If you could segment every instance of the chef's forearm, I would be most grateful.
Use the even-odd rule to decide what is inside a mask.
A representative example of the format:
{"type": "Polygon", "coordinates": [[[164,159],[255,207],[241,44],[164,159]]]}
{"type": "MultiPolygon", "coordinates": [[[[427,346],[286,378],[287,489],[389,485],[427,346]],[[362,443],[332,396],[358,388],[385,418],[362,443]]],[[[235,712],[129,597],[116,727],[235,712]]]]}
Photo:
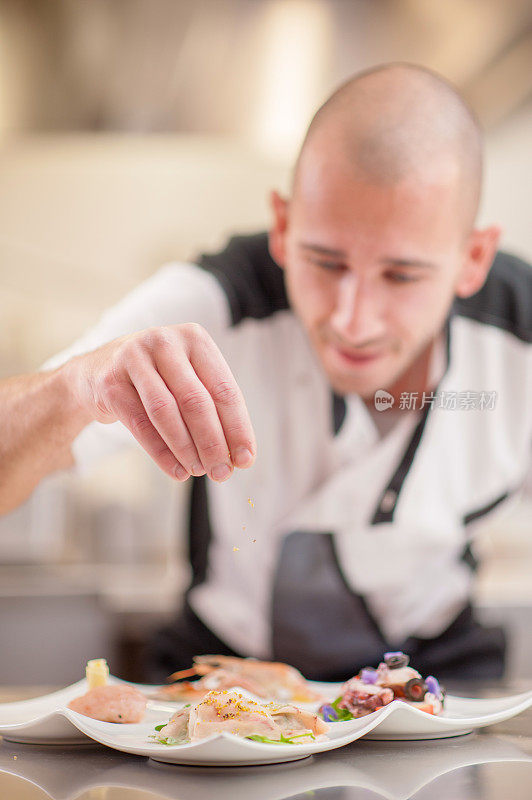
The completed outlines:
{"type": "Polygon", "coordinates": [[[15,508],[27,498],[44,476],[56,471],[72,465],[71,444],[77,435],[90,420],[87,415],[78,405],[72,391],[72,378],[67,365],[51,372],[15,377],[0,382],[0,515],[15,508]]]}
{"type": "Polygon", "coordinates": [[[121,422],[164,472],[178,482],[207,473],[214,481],[225,481],[236,467],[244,469],[253,463],[256,450],[255,437],[242,393],[227,363],[209,334],[198,324],[186,323],[147,329],[113,340],[96,349],[73,358],[55,371],[10,379],[0,383],[0,514],[13,509],[25,499],[45,475],[72,464],[71,444],[79,432],[94,419],[104,424],[121,422]]]}

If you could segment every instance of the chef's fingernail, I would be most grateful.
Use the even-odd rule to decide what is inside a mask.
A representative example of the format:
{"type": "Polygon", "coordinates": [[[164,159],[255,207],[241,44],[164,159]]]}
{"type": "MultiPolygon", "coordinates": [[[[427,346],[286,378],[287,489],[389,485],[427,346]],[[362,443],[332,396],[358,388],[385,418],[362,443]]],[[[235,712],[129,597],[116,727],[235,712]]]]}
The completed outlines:
{"type": "Polygon", "coordinates": [[[200,462],[196,462],[191,468],[191,474],[194,476],[198,477],[205,474],[205,470],[201,463],[200,462]]]}
{"type": "Polygon", "coordinates": [[[177,462],[174,468],[174,473],[177,480],[182,481],[186,480],[190,474],[178,463],[177,462]]]}
{"type": "Polygon", "coordinates": [[[233,455],[233,462],[236,467],[242,468],[250,466],[253,460],[253,455],[249,449],[245,447],[240,447],[236,449],[233,455]]]}
{"type": "Polygon", "coordinates": [[[222,464],[215,466],[212,470],[211,475],[214,481],[224,481],[230,476],[231,472],[231,468],[226,464],[222,464]]]}

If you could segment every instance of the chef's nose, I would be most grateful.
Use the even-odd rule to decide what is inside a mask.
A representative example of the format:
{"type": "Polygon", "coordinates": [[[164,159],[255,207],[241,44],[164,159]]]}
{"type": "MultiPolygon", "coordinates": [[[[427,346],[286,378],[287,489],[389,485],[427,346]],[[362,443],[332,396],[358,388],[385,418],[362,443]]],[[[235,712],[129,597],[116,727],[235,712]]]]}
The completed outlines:
{"type": "Polygon", "coordinates": [[[382,338],[385,332],[385,327],[381,304],[376,287],[372,284],[371,280],[362,278],[350,271],[339,282],[335,309],[331,319],[332,328],[349,343],[353,345],[364,344],[382,338]]]}

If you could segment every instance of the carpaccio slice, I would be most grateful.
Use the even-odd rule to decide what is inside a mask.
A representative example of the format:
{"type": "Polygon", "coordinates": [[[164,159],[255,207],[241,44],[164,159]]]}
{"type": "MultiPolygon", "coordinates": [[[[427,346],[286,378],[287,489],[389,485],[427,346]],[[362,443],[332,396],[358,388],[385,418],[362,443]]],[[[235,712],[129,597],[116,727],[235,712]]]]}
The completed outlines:
{"type": "Polygon", "coordinates": [[[307,742],[309,738],[316,740],[324,739],[329,726],[314,713],[291,704],[283,704],[275,703],[261,704],[233,690],[216,691],[212,690],[196,705],[190,705],[176,712],[166,725],[156,726],[157,733],[152,736],[158,742],[168,745],[176,745],[192,742],[196,742],[216,734],[227,733],[247,738],[254,738],[267,743],[299,744],[307,742]]]}
{"type": "Polygon", "coordinates": [[[132,686],[121,684],[99,686],[91,689],[83,695],[72,700],[67,706],[73,710],[84,715],[104,722],[125,723],[138,723],[143,719],[147,702],[147,698],[138,690],[132,686]]]}
{"type": "Polygon", "coordinates": [[[443,713],[444,693],[437,679],[433,676],[427,676],[424,680],[420,673],[409,665],[409,656],[400,651],[384,653],[384,658],[377,668],[366,667],[343,685],[341,695],[331,704],[321,705],[320,712],[326,721],[331,722],[346,718],[345,711],[354,718],[367,715],[387,705],[395,699],[402,700],[412,706],[431,714],[437,715],[443,713]]]}

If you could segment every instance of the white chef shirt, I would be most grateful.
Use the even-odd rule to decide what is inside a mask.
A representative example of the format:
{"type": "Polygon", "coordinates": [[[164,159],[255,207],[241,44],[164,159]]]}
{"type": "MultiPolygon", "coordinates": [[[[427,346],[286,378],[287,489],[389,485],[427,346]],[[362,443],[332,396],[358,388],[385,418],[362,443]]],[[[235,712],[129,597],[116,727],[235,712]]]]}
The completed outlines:
{"type": "MultiPolygon", "coordinates": [[[[476,521],[516,493],[528,471],[532,438],[532,270],[514,257],[499,254],[484,288],[472,299],[455,301],[446,332],[446,367],[438,387],[439,399],[416,414],[406,414],[382,437],[360,397],[335,398],[301,325],[288,305],[281,271],[268,254],[266,234],[233,238],[222,253],[200,258],[197,263],[175,263],[165,266],[106,313],[91,331],[45,366],[50,367],[119,336],[148,327],[195,321],[205,327],[220,347],[243,392],[257,436],[258,458],[251,470],[238,470],[227,483],[205,482],[203,503],[208,505],[208,536],[191,520],[190,545],[200,563],[188,599],[193,610],[212,631],[238,653],[271,658],[275,636],[271,599],[278,587],[279,562],[292,532],[332,536],[338,579],[344,590],[363,600],[364,609],[387,644],[395,647],[411,635],[428,639],[442,634],[468,602],[472,578],[470,545],[476,521]],[[478,409],[481,395],[489,408],[478,409]]],[[[73,446],[75,461],[83,469],[115,448],[135,441],[121,424],[92,424],[79,435],[73,446]]]]}

